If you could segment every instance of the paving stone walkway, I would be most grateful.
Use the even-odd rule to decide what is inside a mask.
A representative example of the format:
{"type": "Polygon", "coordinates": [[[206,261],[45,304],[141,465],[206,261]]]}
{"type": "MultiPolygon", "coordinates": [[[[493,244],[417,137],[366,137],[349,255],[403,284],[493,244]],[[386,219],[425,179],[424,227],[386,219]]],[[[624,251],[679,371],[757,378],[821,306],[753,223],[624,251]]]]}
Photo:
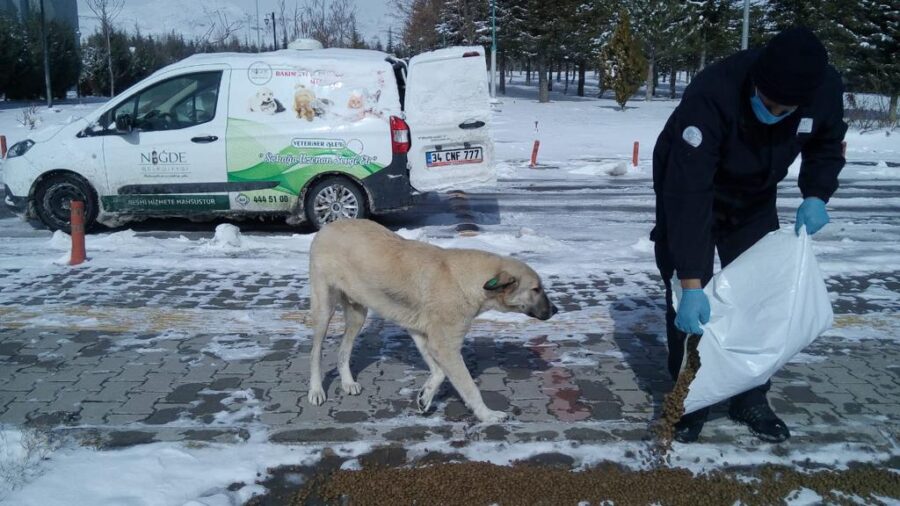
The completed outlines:
{"type": "MultiPolygon", "coordinates": [[[[428,372],[410,338],[397,326],[371,316],[353,352],[351,364],[364,390],[360,396],[342,396],[334,367],[342,321],[335,317],[325,353],[327,403],[319,408],[307,404],[309,333],[305,323],[308,305],[306,279],[292,276],[173,270],[110,269],[87,266],[71,270],[0,270],[0,423],[67,431],[111,447],[160,440],[237,440],[262,427],[274,441],[293,442],[456,440],[462,438],[517,442],[568,440],[595,442],[643,440],[671,384],[666,372],[659,278],[641,271],[597,274],[578,279],[549,279],[549,292],[563,312],[551,321],[477,321],[463,353],[489,407],[511,412],[513,422],[490,426],[478,425],[448,383],[439,394],[433,413],[417,414],[414,399],[428,372]]],[[[795,433],[791,444],[862,443],[880,449],[896,447],[900,422],[900,342],[873,331],[873,338],[843,339],[827,333],[776,375],[770,399],[795,433]]],[[[841,296],[835,301],[836,327],[897,328],[898,308],[875,305],[861,294],[871,287],[900,291],[900,274],[893,272],[876,276],[833,278],[827,282],[841,296]]],[[[753,445],[745,430],[728,421],[721,406],[702,436],[706,442],[742,441],[753,445]]]]}

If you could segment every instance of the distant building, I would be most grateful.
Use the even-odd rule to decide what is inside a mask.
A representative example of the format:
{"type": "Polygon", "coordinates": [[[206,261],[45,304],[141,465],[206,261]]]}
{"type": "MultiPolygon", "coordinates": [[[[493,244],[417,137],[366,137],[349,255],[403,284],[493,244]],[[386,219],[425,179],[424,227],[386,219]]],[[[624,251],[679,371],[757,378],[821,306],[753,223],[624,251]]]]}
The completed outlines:
{"type": "MultiPolygon", "coordinates": [[[[47,20],[67,24],[77,31],[78,28],[78,9],[76,0],[43,0],[45,13],[47,20]]],[[[41,0],[0,0],[0,12],[13,13],[22,20],[32,14],[39,15],[41,7],[41,0]]]]}

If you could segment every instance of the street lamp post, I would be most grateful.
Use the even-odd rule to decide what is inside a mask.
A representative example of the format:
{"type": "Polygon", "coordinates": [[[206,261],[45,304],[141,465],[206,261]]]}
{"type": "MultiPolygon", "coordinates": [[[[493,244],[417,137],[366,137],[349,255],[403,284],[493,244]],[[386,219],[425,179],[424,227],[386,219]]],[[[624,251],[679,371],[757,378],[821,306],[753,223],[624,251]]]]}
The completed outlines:
{"type": "Polygon", "coordinates": [[[490,83],[491,85],[491,97],[496,99],[496,83],[497,79],[496,70],[496,55],[497,51],[496,28],[496,0],[491,0],[491,28],[492,36],[491,59],[491,67],[490,71],[491,75],[490,83]]]}

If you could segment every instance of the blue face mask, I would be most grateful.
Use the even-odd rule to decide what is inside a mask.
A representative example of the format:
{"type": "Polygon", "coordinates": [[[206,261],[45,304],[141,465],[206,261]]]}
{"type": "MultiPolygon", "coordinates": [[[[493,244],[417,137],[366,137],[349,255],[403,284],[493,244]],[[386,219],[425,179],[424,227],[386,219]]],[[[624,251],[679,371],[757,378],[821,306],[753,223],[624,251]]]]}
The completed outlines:
{"type": "Polygon", "coordinates": [[[772,125],[782,120],[791,114],[794,110],[790,110],[780,115],[776,115],[772,114],[755,92],[751,99],[751,105],[756,118],[762,123],[768,125],[772,125]]]}

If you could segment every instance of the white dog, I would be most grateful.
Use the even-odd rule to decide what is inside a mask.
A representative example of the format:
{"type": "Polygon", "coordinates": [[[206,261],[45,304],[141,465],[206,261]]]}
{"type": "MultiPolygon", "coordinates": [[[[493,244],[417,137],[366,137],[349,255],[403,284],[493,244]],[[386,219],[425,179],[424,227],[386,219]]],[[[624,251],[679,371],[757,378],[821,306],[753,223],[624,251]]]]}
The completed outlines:
{"type": "Polygon", "coordinates": [[[251,112],[261,112],[267,114],[273,114],[283,112],[285,109],[280,102],[275,98],[272,90],[268,88],[264,87],[257,90],[256,94],[249,99],[249,105],[248,107],[251,112]]]}

